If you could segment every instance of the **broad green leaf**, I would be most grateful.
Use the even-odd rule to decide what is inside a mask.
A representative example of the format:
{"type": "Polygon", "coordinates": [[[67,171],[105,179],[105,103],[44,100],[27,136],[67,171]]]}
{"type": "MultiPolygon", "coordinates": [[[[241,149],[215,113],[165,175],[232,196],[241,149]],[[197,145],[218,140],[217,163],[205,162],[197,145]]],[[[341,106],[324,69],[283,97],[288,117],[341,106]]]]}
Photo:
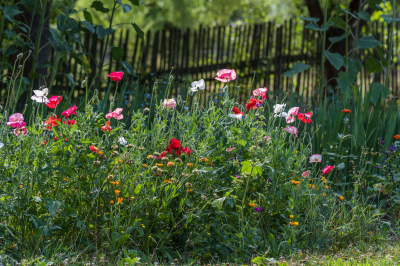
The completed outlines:
{"type": "Polygon", "coordinates": [[[134,5],[139,6],[139,0],[128,0],[134,5]]]}
{"type": "Polygon", "coordinates": [[[354,18],[357,19],[357,16],[355,15],[351,12],[343,8],[341,8],[342,11],[348,14],[354,18]]]}
{"type": "Polygon", "coordinates": [[[143,41],[144,39],[144,33],[139,27],[136,23],[132,23],[132,25],[134,28],[140,39],[141,38],[143,41]]]}
{"type": "Polygon", "coordinates": [[[362,68],[362,64],[360,60],[356,59],[353,59],[349,58],[348,61],[348,72],[355,78],[356,75],[360,72],[362,68]]]}
{"type": "Polygon", "coordinates": [[[304,27],[307,29],[317,31],[326,31],[330,29],[327,27],[320,28],[318,27],[314,24],[309,24],[304,27]]]}
{"type": "Polygon", "coordinates": [[[338,17],[333,17],[330,21],[332,22],[334,27],[345,29],[346,29],[346,25],[347,26],[344,20],[342,19],[344,18],[338,17]]]}
{"type": "Polygon", "coordinates": [[[344,60],[342,56],[338,53],[330,53],[329,51],[325,51],[325,55],[331,64],[338,70],[343,66],[344,60]]]}
{"type": "Polygon", "coordinates": [[[221,209],[223,205],[223,203],[226,198],[224,196],[223,198],[215,199],[211,204],[212,207],[217,207],[215,208],[221,209]]]}
{"type": "Polygon", "coordinates": [[[300,17],[300,19],[306,21],[315,22],[315,23],[319,21],[320,19],[321,18],[307,17],[300,17]]]}
{"type": "Polygon", "coordinates": [[[129,239],[130,235],[131,234],[126,234],[120,238],[116,247],[117,250],[121,245],[122,245],[129,239]]]}
{"type": "Polygon", "coordinates": [[[135,187],[134,192],[135,196],[136,195],[140,193],[142,187],[143,186],[139,184],[135,187]]]}
{"type": "Polygon", "coordinates": [[[382,15],[379,17],[383,18],[386,23],[389,24],[393,21],[393,19],[387,15],[382,15]]]}
{"type": "Polygon", "coordinates": [[[238,145],[245,146],[246,145],[246,141],[244,140],[238,140],[233,142],[240,144],[238,145]]]}
{"type": "Polygon", "coordinates": [[[299,62],[301,63],[296,63],[291,69],[291,70],[285,72],[284,75],[286,77],[290,77],[294,76],[294,75],[304,71],[311,67],[310,65],[306,65],[306,64],[299,62]]]}
{"type": "Polygon", "coordinates": [[[124,50],[122,48],[118,47],[112,47],[111,50],[111,52],[113,60],[117,61],[121,59],[124,55],[124,50]]]}
{"type": "Polygon", "coordinates": [[[127,61],[123,61],[122,64],[122,65],[126,70],[129,74],[134,76],[137,77],[137,76],[133,71],[133,67],[130,65],[129,64],[127,61]]]}
{"type": "Polygon", "coordinates": [[[373,48],[379,46],[383,45],[382,44],[381,42],[377,40],[372,36],[364,36],[359,39],[357,46],[358,49],[368,49],[373,48]]]}
{"type": "Polygon", "coordinates": [[[91,13],[88,11],[85,10],[83,11],[85,20],[89,22],[91,24],[93,24],[93,21],[91,13]]]}
{"type": "Polygon", "coordinates": [[[360,11],[360,12],[356,14],[362,19],[366,21],[367,21],[371,22],[370,15],[368,12],[364,11],[360,11]]]}
{"type": "Polygon", "coordinates": [[[109,11],[110,10],[104,7],[102,2],[98,1],[94,1],[91,6],[91,7],[97,9],[95,10],[103,13],[108,13],[109,11]]]}
{"type": "Polygon", "coordinates": [[[343,40],[350,35],[350,32],[349,31],[345,33],[342,36],[338,37],[339,36],[331,37],[329,39],[329,40],[331,43],[335,43],[343,40]]]}
{"type": "Polygon", "coordinates": [[[376,73],[378,73],[384,70],[384,69],[380,61],[374,58],[368,58],[366,62],[366,64],[367,74],[376,73]]]}
{"type": "Polygon", "coordinates": [[[58,31],[52,28],[50,28],[50,32],[54,40],[61,43],[63,42],[60,40],[60,36],[58,32],[56,32],[58,31]]]}
{"type": "Polygon", "coordinates": [[[374,104],[377,104],[379,96],[381,97],[381,100],[384,100],[388,98],[391,93],[390,89],[383,84],[377,83],[372,83],[369,88],[372,92],[371,99],[374,104]]]}
{"type": "Polygon", "coordinates": [[[376,4],[377,5],[378,5],[382,3],[384,1],[382,0],[367,0],[368,4],[369,2],[370,7],[374,8],[376,4]]]}
{"type": "Polygon", "coordinates": [[[11,22],[13,22],[13,21],[12,17],[21,13],[23,12],[19,10],[17,5],[8,5],[3,9],[4,17],[11,22]]]}
{"type": "Polygon", "coordinates": [[[131,6],[128,4],[123,4],[121,0],[117,0],[118,3],[120,4],[124,14],[125,13],[126,13],[132,10],[131,6]]]}
{"type": "Polygon", "coordinates": [[[340,88],[341,93],[350,94],[350,87],[354,81],[354,76],[347,72],[345,73],[343,72],[339,72],[339,77],[337,78],[337,82],[340,88]]]}
{"type": "Polygon", "coordinates": [[[75,86],[75,82],[71,75],[72,74],[67,74],[67,77],[69,81],[71,87],[74,87],[75,86]]]}
{"type": "Polygon", "coordinates": [[[113,33],[113,29],[111,27],[106,29],[105,29],[100,25],[99,24],[96,28],[96,32],[98,36],[99,40],[100,39],[104,37],[113,33]]]}
{"type": "Polygon", "coordinates": [[[95,33],[95,28],[92,26],[90,22],[86,21],[82,21],[82,23],[90,32],[95,33]]]}
{"type": "Polygon", "coordinates": [[[72,45],[68,45],[68,44],[64,42],[62,43],[57,42],[53,37],[50,37],[49,40],[49,42],[52,46],[56,52],[65,52],[72,51],[73,49],[72,45]]]}

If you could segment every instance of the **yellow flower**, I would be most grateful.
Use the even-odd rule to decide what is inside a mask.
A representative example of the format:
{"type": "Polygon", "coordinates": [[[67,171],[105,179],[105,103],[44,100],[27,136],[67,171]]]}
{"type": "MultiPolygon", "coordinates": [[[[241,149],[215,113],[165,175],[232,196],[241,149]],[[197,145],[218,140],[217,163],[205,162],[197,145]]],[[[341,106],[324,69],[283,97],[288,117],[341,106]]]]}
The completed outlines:
{"type": "Polygon", "coordinates": [[[21,188],[24,186],[22,185],[18,186],[21,188]]]}
{"type": "Polygon", "coordinates": [[[120,183],[120,181],[115,181],[115,185],[119,185],[120,183]]]}
{"type": "Polygon", "coordinates": [[[207,158],[200,158],[199,161],[202,162],[207,162],[210,160],[207,158]]]}
{"type": "Polygon", "coordinates": [[[188,163],[186,164],[190,167],[193,166],[193,163],[188,163]]]}
{"type": "Polygon", "coordinates": [[[175,163],[171,162],[168,162],[167,165],[167,167],[170,167],[175,166],[175,163]]]}
{"type": "Polygon", "coordinates": [[[115,181],[111,181],[109,182],[113,185],[115,185],[116,182],[115,181]]]}
{"type": "Polygon", "coordinates": [[[341,199],[339,200],[343,200],[346,199],[342,196],[338,197],[341,199]]]}
{"type": "Polygon", "coordinates": [[[255,207],[257,205],[254,203],[248,203],[250,207],[255,207]]]}
{"type": "Polygon", "coordinates": [[[186,191],[191,192],[195,189],[189,189],[186,191]]]}
{"type": "Polygon", "coordinates": [[[162,182],[166,183],[171,183],[171,179],[167,179],[162,182]]]}
{"type": "Polygon", "coordinates": [[[294,226],[298,226],[300,224],[297,222],[289,222],[289,224],[293,226],[294,224],[294,226]]]}
{"type": "Polygon", "coordinates": [[[327,180],[322,181],[325,183],[327,183],[327,180]]]}
{"type": "Polygon", "coordinates": [[[322,177],[321,180],[324,180],[325,178],[326,177],[322,177]]]}
{"type": "Polygon", "coordinates": [[[141,165],[145,168],[149,167],[145,164],[143,164],[141,165]]]}
{"type": "Polygon", "coordinates": [[[112,200],[109,202],[112,204],[115,202],[112,200]]]}
{"type": "Polygon", "coordinates": [[[156,163],[155,165],[160,167],[164,165],[162,164],[160,164],[156,163]]]}
{"type": "Polygon", "coordinates": [[[99,155],[103,155],[104,153],[105,152],[98,150],[100,151],[97,151],[98,156],[99,155]]]}
{"type": "Polygon", "coordinates": [[[118,197],[118,199],[117,197],[118,203],[122,203],[123,199],[122,197],[118,197]]]}
{"type": "Polygon", "coordinates": [[[65,181],[67,181],[67,178],[62,179],[65,181]]]}
{"type": "Polygon", "coordinates": [[[323,197],[327,196],[327,194],[323,193],[322,195],[323,197]]]}
{"type": "Polygon", "coordinates": [[[117,196],[119,195],[121,191],[120,190],[116,190],[114,191],[117,196]]]}
{"type": "Polygon", "coordinates": [[[325,189],[329,189],[329,185],[328,187],[326,184],[325,189]]]}
{"type": "Polygon", "coordinates": [[[332,202],[332,198],[330,198],[330,202],[332,202]]]}
{"type": "Polygon", "coordinates": [[[148,155],[147,157],[148,159],[152,159],[154,157],[152,155],[148,155]]]}
{"type": "Polygon", "coordinates": [[[295,185],[299,185],[300,183],[300,181],[291,180],[290,182],[295,185]]]}
{"type": "Polygon", "coordinates": [[[293,215],[289,215],[289,218],[292,219],[293,219],[294,216],[293,215]]]}
{"type": "Polygon", "coordinates": [[[312,184],[309,184],[309,186],[313,189],[316,187],[312,184]]]}

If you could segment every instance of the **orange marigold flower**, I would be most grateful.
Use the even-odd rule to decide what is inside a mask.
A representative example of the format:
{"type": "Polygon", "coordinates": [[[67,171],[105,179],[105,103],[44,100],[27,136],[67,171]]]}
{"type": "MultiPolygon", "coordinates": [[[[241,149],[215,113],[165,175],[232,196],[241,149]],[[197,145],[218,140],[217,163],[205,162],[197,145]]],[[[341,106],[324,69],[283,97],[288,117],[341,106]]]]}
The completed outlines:
{"type": "Polygon", "coordinates": [[[297,222],[289,222],[290,225],[294,226],[298,226],[300,224],[297,222]]]}
{"type": "Polygon", "coordinates": [[[187,163],[187,165],[191,167],[192,165],[193,167],[193,163],[187,163]]]}
{"type": "Polygon", "coordinates": [[[118,197],[118,199],[117,197],[118,203],[122,203],[123,199],[122,197],[118,197]]]}
{"type": "Polygon", "coordinates": [[[175,163],[171,162],[168,162],[167,165],[167,167],[170,167],[175,166],[175,163]]]}
{"type": "Polygon", "coordinates": [[[121,191],[120,190],[116,190],[114,191],[117,196],[119,195],[121,191]]]}
{"type": "Polygon", "coordinates": [[[289,218],[292,219],[293,219],[294,216],[293,215],[289,215],[289,218]]]}
{"type": "Polygon", "coordinates": [[[109,182],[113,185],[115,185],[116,182],[115,181],[111,181],[109,182]]]}
{"type": "Polygon", "coordinates": [[[156,163],[155,165],[160,167],[164,165],[162,164],[160,164],[156,163]]]}
{"type": "Polygon", "coordinates": [[[191,192],[195,189],[189,189],[186,191],[191,192]]]}
{"type": "Polygon", "coordinates": [[[115,202],[112,200],[109,202],[112,204],[115,202]]]}
{"type": "Polygon", "coordinates": [[[291,183],[295,185],[299,185],[300,183],[300,181],[290,180],[291,183]]]}
{"type": "Polygon", "coordinates": [[[312,184],[309,184],[309,186],[313,189],[316,187],[312,184]]]}
{"type": "Polygon", "coordinates": [[[250,203],[252,202],[248,203],[250,207],[255,207],[257,205],[254,203],[250,203]]]}
{"type": "Polygon", "coordinates": [[[397,133],[394,137],[395,139],[400,140],[400,135],[398,134],[397,133]]]}
{"type": "Polygon", "coordinates": [[[323,197],[327,196],[327,194],[323,193],[322,195],[323,197]]]}
{"type": "Polygon", "coordinates": [[[342,112],[345,113],[351,113],[353,112],[349,109],[343,109],[342,112]]]}
{"type": "Polygon", "coordinates": [[[325,186],[325,189],[329,189],[329,186],[325,186]]]}
{"type": "Polygon", "coordinates": [[[171,179],[167,179],[162,182],[166,183],[171,183],[171,179]]]}
{"type": "Polygon", "coordinates": [[[115,181],[115,185],[119,185],[120,183],[120,181],[115,181]]]}
{"type": "Polygon", "coordinates": [[[147,168],[148,166],[146,164],[142,164],[143,167],[147,168]]]}
{"type": "Polygon", "coordinates": [[[342,196],[338,197],[341,199],[339,200],[343,200],[346,199],[342,196]]]}

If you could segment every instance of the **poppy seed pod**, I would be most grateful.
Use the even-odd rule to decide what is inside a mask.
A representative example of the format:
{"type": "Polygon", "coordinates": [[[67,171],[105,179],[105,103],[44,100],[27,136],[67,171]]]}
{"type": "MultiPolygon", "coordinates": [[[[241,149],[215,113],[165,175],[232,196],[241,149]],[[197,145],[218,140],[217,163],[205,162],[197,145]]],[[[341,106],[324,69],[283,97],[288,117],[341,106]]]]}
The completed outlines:
{"type": "Polygon", "coordinates": [[[101,162],[99,161],[94,161],[94,165],[96,166],[100,165],[101,162]]]}
{"type": "Polygon", "coordinates": [[[181,95],[178,95],[177,99],[177,103],[179,106],[182,105],[182,99],[181,95]]]}
{"type": "Polygon", "coordinates": [[[137,148],[140,150],[144,150],[146,148],[142,147],[137,148]]]}
{"type": "Polygon", "coordinates": [[[86,78],[82,81],[81,86],[81,88],[85,88],[87,85],[87,78],[86,78]]]}
{"type": "Polygon", "coordinates": [[[146,112],[150,112],[150,109],[146,107],[147,108],[144,108],[143,112],[146,113],[146,112]]]}

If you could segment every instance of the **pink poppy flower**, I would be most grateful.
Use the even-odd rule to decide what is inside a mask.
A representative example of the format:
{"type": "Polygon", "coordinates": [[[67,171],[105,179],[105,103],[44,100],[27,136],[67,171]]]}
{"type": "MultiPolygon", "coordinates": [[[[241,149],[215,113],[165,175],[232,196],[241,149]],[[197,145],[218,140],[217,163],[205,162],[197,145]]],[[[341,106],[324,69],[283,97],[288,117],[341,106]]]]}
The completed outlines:
{"type": "Polygon", "coordinates": [[[26,124],[26,122],[24,122],[24,118],[22,114],[20,113],[15,113],[9,117],[9,122],[7,122],[7,126],[8,125],[12,128],[19,128],[17,129],[23,128],[26,124]]]}
{"type": "Polygon", "coordinates": [[[215,79],[219,81],[224,82],[224,83],[229,82],[236,79],[236,73],[234,69],[222,69],[217,72],[217,77],[215,79]]]}
{"type": "Polygon", "coordinates": [[[326,166],[326,167],[322,169],[322,174],[320,175],[325,175],[329,173],[329,171],[330,173],[332,169],[336,167],[332,166],[328,166],[330,165],[326,166]]]}
{"type": "Polygon", "coordinates": [[[307,113],[303,114],[304,113],[299,113],[298,115],[298,119],[305,123],[312,123],[312,120],[309,118],[313,115],[311,113],[307,113]]]}
{"type": "Polygon", "coordinates": [[[290,109],[287,114],[286,118],[286,122],[289,123],[293,123],[295,121],[295,117],[298,113],[299,107],[294,107],[290,109]]]}
{"type": "Polygon", "coordinates": [[[14,131],[14,134],[17,136],[22,133],[24,135],[26,135],[28,132],[28,130],[24,127],[20,128],[16,128],[14,131]]]}
{"type": "Polygon", "coordinates": [[[269,144],[271,143],[271,137],[269,136],[265,136],[264,139],[266,139],[266,143],[269,144]]]}
{"type": "Polygon", "coordinates": [[[302,177],[304,177],[302,178],[309,177],[310,171],[305,171],[302,173],[302,177]]]}
{"type": "Polygon", "coordinates": [[[253,96],[257,96],[262,97],[262,100],[260,101],[264,101],[267,97],[267,88],[263,87],[265,88],[260,88],[252,91],[253,95],[253,96]]]}
{"type": "Polygon", "coordinates": [[[297,127],[291,126],[286,126],[288,127],[284,128],[284,130],[291,134],[297,135],[295,136],[298,137],[297,134],[297,127]]]}
{"type": "Polygon", "coordinates": [[[62,101],[62,96],[53,96],[49,98],[49,103],[46,103],[46,106],[50,108],[56,108],[58,104],[62,101]]]}
{"type": "Polygon", "coordinates": [[[169,109],[167,108],[174,109],[176,107],[176,103],[175,99],[165,99],[163,103],[164,109],[169,109]]]}
{"type": "Polygon", "coordinates": [[[61,113],[61,115],[63,115],[66,120],[70,115],[77,115],[77,113],[75,112],[77,109],[76,105],[73,106],[66,110],[61,113]]]}
{"type": "Polygon", "coordinates": [[[109,112],[106,116],[107,119],[108,117],[108,119],[113,117],[114,118],[117,120],[121,120],[123,117],[124,116],[120,113],[123,111],[123,108],[117,108],[112,112],[110,109],[110,114],[109,112]]]}
{"type": "Polygon", "coordinates": [[[110,121],[107,121],[105,125],[103,126],[101,126],[101,131],[110,131],[111,133],[112,130],[110,126],[110,121]]]}
{"type": "Polygon", "coordinates": [[[117,81],[118,82],[122,80],[124,72],[120,71],[122,72],[113,72],[108,75],[107,76],[111,78],[113,81],[117,81]]]}
{"type": "Polygon", "coordinates": [[[70,126],[75,124],[75,120],[68,120],[63,122],[65,123],[63,124],[67,124],[70,125],[70,126]]]}
{"type": "Polygon", "coordinates": [[[320,162],[322,161],[322,155],[318,154],[316,154],[312,155],[309,159],[309,163],[320,162]]]}
{"type": "Polygon", "coordinates": [[[232,147],[234,148],[227,148],[226,151],[229,152],[230,152],[236,149],[236,147],[232,147]]]}

